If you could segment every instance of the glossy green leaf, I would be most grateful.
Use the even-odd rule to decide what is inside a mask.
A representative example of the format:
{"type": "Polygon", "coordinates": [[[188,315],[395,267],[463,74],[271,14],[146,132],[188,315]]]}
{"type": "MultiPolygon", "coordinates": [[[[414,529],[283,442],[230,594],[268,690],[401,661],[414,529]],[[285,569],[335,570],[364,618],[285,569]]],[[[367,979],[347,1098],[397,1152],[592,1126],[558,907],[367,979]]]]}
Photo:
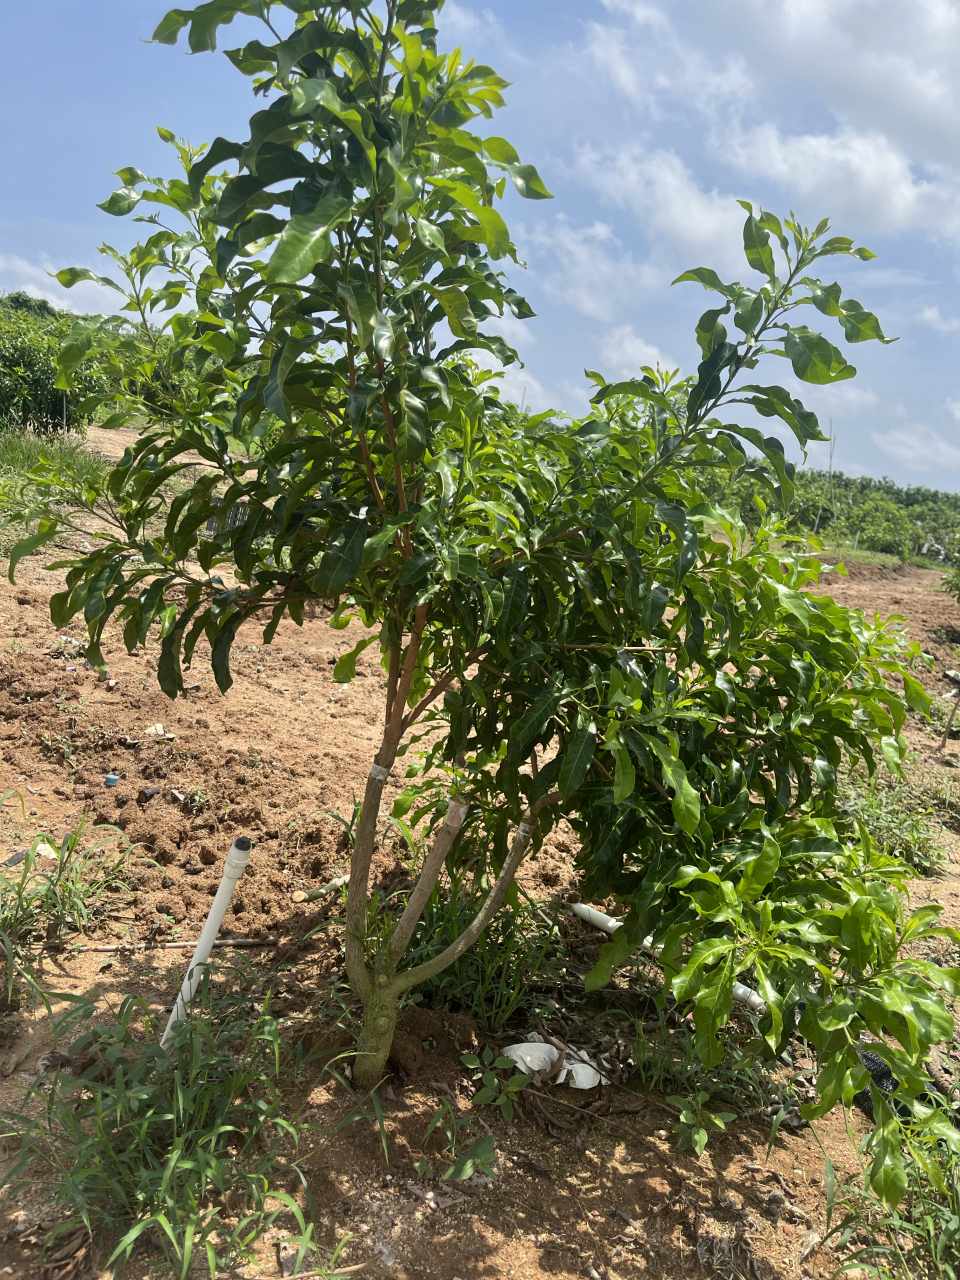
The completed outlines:
{"type": "Polygon", "coordinates": [[[311,214],[293,215],[281,235],[271,256],[267,273],[267,281],[275,283],[294,283],[310,273],[317,264],[328,259],[332,251],[330,235],[333,228],[349,219],[351,211],[350,202],[337,193],[331,193],[320,200],[311,214]]]}
{"type": "Polygon", "coordinates": [[[804,326],[788,328],[784,341],[784,348],[797,377],[812,384],[824,385],[855,377],[856,369],[846,361],[842,353],[821,335],[813,332],[804,326]]]}
{"type": "Polygon", "coordinates": [[[580,788],[585,778],[596,749],[597,735],[596,724],[581,714],[578,720],[576,731],[568,741],[564,754],[559,777],[559,787],[561,795],[565,800],[580,788]]]}

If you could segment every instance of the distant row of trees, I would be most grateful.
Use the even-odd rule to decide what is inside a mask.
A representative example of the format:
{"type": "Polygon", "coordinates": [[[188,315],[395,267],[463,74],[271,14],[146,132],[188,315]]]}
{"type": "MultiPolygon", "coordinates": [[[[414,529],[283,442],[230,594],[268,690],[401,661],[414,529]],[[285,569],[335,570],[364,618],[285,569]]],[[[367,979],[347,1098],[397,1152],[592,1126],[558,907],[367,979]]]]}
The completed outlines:
{"type": "Polygon", "coordinates": [[[76,386],[68,392],[56,387],[59,350],[77,318],[74,314],[58,310],[45,300],[20,292],[0,296],[0,428],[22,430],[31,428],[42,433],[75,429],[90,419],[90,412],[84,412],[84,401],[106,390],[107,381],[103,372],[94,367],[87,369],[76,386]]]}
{"type": "MultiPolygon", "coordinates": [[[[924,556],[950,564],[960,563],[960,494],[933,490],[920,486],[902,487],[889,478],[854,477],[815,469],[801,469],[794,476],[795,494],[782,515],[793,532],[818,533],[830,544],[837,542],[854,545],[861,549],[896,555],[903,559],[924,556]]],[[[770,507],[780,506],[779,490],[756,469],[724,489],[723,501],[739,503],[746,524],[759,527],[762,512],[758,502],[770,507]]]]}

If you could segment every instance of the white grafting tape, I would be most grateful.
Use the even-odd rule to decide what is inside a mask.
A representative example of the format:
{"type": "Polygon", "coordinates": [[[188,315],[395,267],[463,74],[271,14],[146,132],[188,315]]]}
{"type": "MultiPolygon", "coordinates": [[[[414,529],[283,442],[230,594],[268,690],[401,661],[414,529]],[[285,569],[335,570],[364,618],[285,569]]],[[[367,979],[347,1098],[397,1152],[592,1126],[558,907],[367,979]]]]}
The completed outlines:
{"type": "Polygon", "coordinates": [[[453,825],[459,826],[464,821],[469,810],[469,805],[455,798],[451,798],[449,802],[448,811],[446,821],[453,825]]]}

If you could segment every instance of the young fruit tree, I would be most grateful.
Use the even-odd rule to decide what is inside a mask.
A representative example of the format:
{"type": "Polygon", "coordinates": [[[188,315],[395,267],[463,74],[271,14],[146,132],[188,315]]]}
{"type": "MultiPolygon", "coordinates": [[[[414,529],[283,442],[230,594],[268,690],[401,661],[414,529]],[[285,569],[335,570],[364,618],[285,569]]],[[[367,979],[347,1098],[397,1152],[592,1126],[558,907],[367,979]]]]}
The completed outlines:
{"type": "MultiPolygon", "coordinates": [[[[227,54],[259,97],[246,138],[196,149],[160,131],[179,153],[184,176],[161,181],[128,167],[104,208],[157,228],[127,260],[125,315],[79,324],[61,359],[64,386],[104,350],[129,367],[112,422],[150,415],[140,388],[169,387],[161,423],[143,430],[100,492],[79,487],[67,469],[41,468],[21,519],[38,528],[15,549],[10,564],[98,513],[94,549],[63,558],[67,587],[51,601],[57,626],[83,611],[91,661],[103,669],[103,627],[118,616],[128,648],[159,638],[158,680],[172,698],[204,640],[219,688],[230,688],[230,651],[242,625],[262,625],[268,643],[286,614],[301,625],[307,605],[328,606],[335,627],[358,615],[367,630],[334,671],[348,683],[361,650],[378,644],[385,674],[382,738],[370,765],[351,858],[344,937],[349,981],[363,1008],[355,1079],[369,1089],[383,1076],[402,996],[458,960],[498,913],[522,864],[562,815],[576,828],[584,896],[616,895],[629,910],[588,981],[596,987],[651,934],[675,997],[693,1004],[697,1049],[706,1065],[722,1059],[736,980],[756,986],[766,1008],[753,1016],[753,1052],[775,1059],[799,1027],[820,1058],[818,1116],[871,1082],[857,1052],[864,1032],[895,1073],[905,1104],[926,1090],[925,1056],[953,1027],[942,998],[960,975],[910,957],[911,946],[938,930],[935,907],[908,914],[905,868],[837,818],[837,772],[846,763],[901,770],[906,709],[927,704],[902,636],[817,594],[818,560],[768,522],[749,541],[738,511],[705,502],[702,487],[756,472],[789,505],[794,475],[780,439],[719,415],[748,406],[801,444],[823,439],[815,415],[781,386],[748,381],[766,354],[785,357],[798,380],[829,385],[856,373],[838,348],[794,318],[801,304],[838,321],[848,342],[884,339],[876,317],[814,274],[832,256],[873,257],[847,239],[745,206],[746,284],[728,283],[703,266],[680,276],[719,295],[695,327],[703,361],[691,378],[645,369],[621,384],[594,375],[593,413],[580,422],[552,412],[527,417],[502,402],[476,358],[508,364],[517,356],[489,327],[492,317],[533,314],[497,265],[517,260],[499,205],[508,181],[527,200],[550,198],[539,173],[486,127],[506,84],[489,68],[437,50],[438,0],[389,0],[376,12],[358,1],[216,0],[166,16],[154,38],[172,44],[186,27],[192,51],[213,50],[219,28],[241,14],[262,19],[266,34],[227,54]],[[433,833],[401,910],[385,923],[367,909],[386,779],[412,743],[422,751],[394,813],[414,813],[433,833]],[[443,871],[459,867],[471,873],[481,905],[458,937],[418,965],[404,960],[443,871]],[[205,460],[200,479],[176,491],[188,450],[205,460]]],[[[905,1186],[895,1110],[874,1088],[873,1187],[895,1201],[905,1186]]],[[[932,1108],[924,1121],[932,1142],[945,1120],[932,1108]]],[[[66,285],[91,274],[74,268],[59,275],[66,285]]]]}

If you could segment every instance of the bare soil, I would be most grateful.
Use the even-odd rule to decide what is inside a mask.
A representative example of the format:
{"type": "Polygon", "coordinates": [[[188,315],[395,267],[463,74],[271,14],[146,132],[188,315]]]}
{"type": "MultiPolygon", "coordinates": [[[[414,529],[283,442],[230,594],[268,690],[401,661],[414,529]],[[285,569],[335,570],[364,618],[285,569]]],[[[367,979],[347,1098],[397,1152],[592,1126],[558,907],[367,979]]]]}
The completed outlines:
{"type": "MultiPolygon", "coordinates": [[[[170,703],[156,686],[155,647],[128,657],[116,631],[105,638],[112,684],[101,683],[68,641],[83,639],[79,626],[58,634],[49,622],[48,599],[60,582],[35,556],[21,563],[16,586],[0,585],[0,790],[22,794],[0,811],[0,861],[42,832],[62,836],[85,817],[116,827],[138,850],[129,878],[131,889],[89,944],[196,938],[219,882],[225,853],[236,834],[251,835],[255,848],[224,924],[224,935],[276,940],[244,954],[257,967],[285,958],[276,1005],[292,1036],[338,1044],[330,992],[343,990],[339,896],[297,905],[292,895],[319,886],[347,869],[348,842],[335,813],[349,820],[378,740],[384,681],[377,659],[367,650],[349,687],[332,682],[333,662],[359,638],[359,622],[336,632],[319,616],[300,629],[286,621],[269,649],[252,630],[235,646],[233,689],[221,697],[199,652],[183,699],[170,703]]],[[[503,1125],[485,1108],[480,1113],[496,1134],[500,1164],[492,1185],[437,1192],[444,1208],[427,1204],[413,1168],[439,1097],[448,1094],[469,1114],[469,1088],[459,1055],[484,1040],[466,1018],[419,1007],[403,1015],[394,1057],[395,1075],[383,1099],[389,1163],[376,1124],[353,1124],[329,1142],[316,1142],[305,1161],[326,1245],[352,1234],[340,1261],[370,1277],[443,1280],[492,1278],[753,1275],[769,1280],[832,1276],[838,1261],[828,1250],[807,1247],[825,1225],[824,1152],[844,1176],[858,1168],[854,1140],[866,1130],[855,1115],[852,1136],[838,1111],[812,1129],[780,1130],[767,1160],[768,1118],[742,1117],[698,1159],[678,1152],[672,1129],[677,1114],[662,1099],[615,1086],[587,1092],[544,1087],[547,1115],[503,1125]]],[[[883,616],[898,612],[936,662],[927,687],[942,694],[960,635],[960,608],[939,591],[939,574],[852,566],[849,578],[831,574],[828,588],[839,602],[883,616]]],[[[141,947],[131,954],[68,950],[44,956],[44,976],[61,991],[99,992],[105,1010],[133,990],[160,1012],[170,1006],[190,952],[141,947]]],[[[30,1195],[0,1201],[0,1273],[19,1279],[37,1275],[39,1247],[55,1211],[30,1195]]],[[[25,1013],[6,1018],[0,1052],[12,1073],[0,1081],[0,1107],[15,1108],[40,1056],[53,1046],[49,1026],[25,1013]]],[[[355,1103],[316,1062],[291,1083],[290,1110],[332,1130],[355,1103]]],[[[560,827],[525,871],[529,890],[542,898],[575,897],[572,838],[560,827]]],[[[614,994],[549,1029],[591,1049],[603,1034],[630,1034],[634,1011],[614,994]]],[[[960,878],[952,862],[944,879],[919,883],[915,901],[944,901],[949,923],[960,924],[960,878]]],[[[392,889],[403,875],[402,849],[386,836],[376,856],[378,886],[392,889]]],[[[924,770],[955,776],[919,720],[909,730],[924,770]]],[[[586,968],[601,941],[572,921],[564,925],[572,953],[586,968]]],[[[277,1275],[276,1229],[261,1241],[253,1274],[277,1275]]],[[[136,1261],[126,1270],[129,1277],[161,1274],[136,1261]]],[[[403,781],[395,775],[388,786],[387,806],[403,781]]]]}

